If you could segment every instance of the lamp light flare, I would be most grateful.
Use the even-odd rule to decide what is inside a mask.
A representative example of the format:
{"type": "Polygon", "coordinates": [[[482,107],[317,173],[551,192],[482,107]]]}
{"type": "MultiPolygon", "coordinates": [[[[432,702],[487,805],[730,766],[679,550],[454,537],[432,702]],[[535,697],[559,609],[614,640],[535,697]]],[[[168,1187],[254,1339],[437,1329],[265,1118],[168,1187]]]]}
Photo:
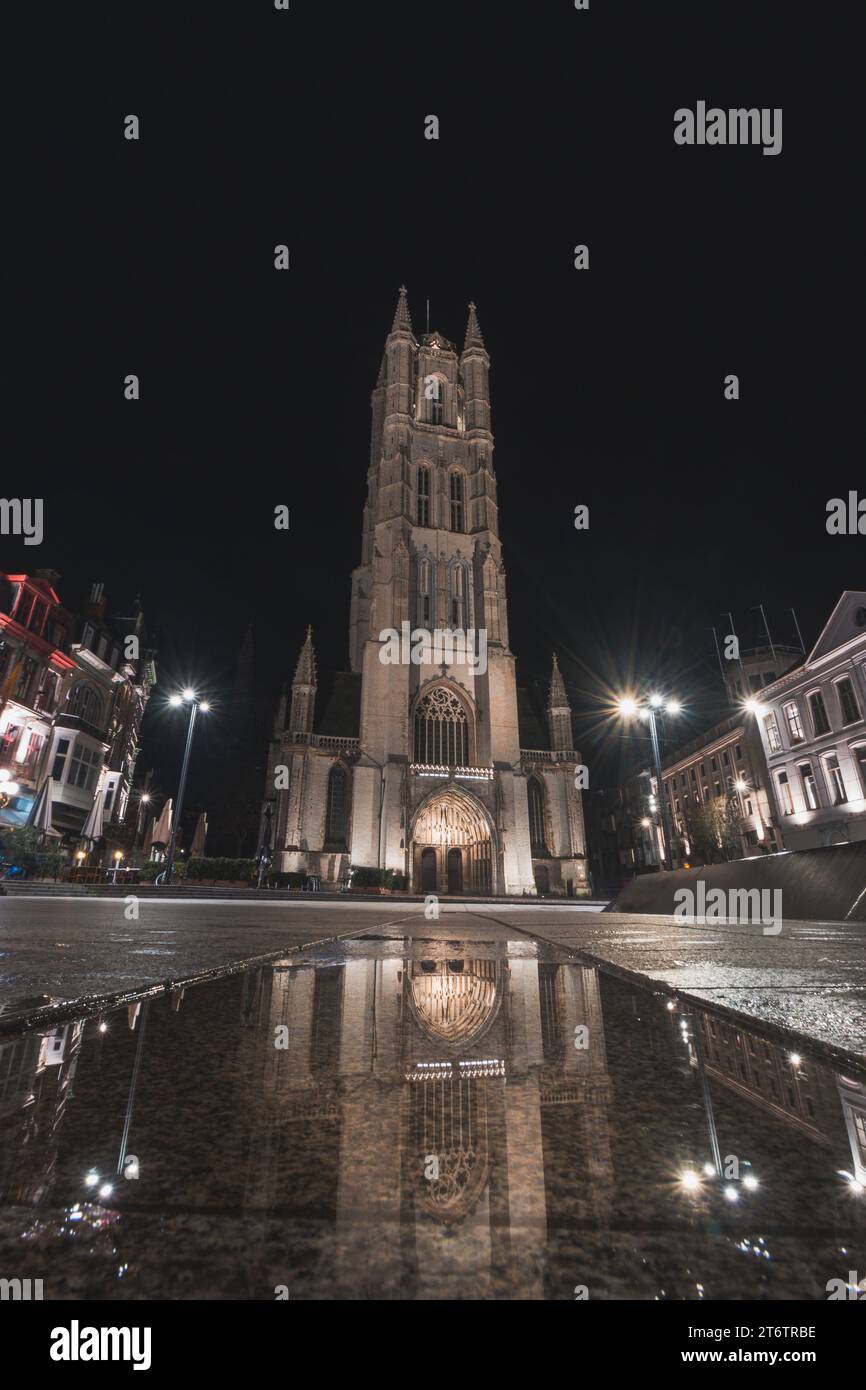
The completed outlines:
{"type": "Polygon", "coordinates": [[[190,701],[195,699],[195,691],[188,687],[183,690],[182,695],[184,700],[190,701]]]}
{"type": "Polygon", "coordinates": [[[683,1187],[688,1191],[695,1191],[699,1189],[701,1180],[697,1172],[693,1170],[686,1170],[681,1175],[680,1181],[683,1187]]]}
{"type": "Polygon", "coordinates": [[[664,703],[662,695],[652,694],[649,698],[649,703],[652,707],[656,708],[660,706],[664,703]]]}
{"type": "Polygon", "coordinates": [[[182,702],[182,697],[178,694],[174,694],[169,697],[169,704],[174,707],[179,706],[182,702]]]}
{"type": "Polygon", "coordinates": [[[680,712],[682,708],[680,701],[674,699],[666,701],[665,708],[666,712],[670,714],[676,714],[680,712]]]}
{"type": "Polygon", "coordinates": [[[618,704],[619,712],[624,716],[628,717],[637,713],[638,709],[638,705],[636,701],[628,696],[619,700],[618,704]]]}
{"type": "Polygon", "coordinates": [[[762,702],[753,698],[744,700],[743,707],[745,711],[755,716],[759,716],[765,711],[765,707],[762,702]]]}
{"type": "Polygon", "coordinates": [[[739,1200],[739,1195],[735,1187],[729,1185],[724,1188],[724,1197],[730,1202],[734,1203],[739,1200]]]}

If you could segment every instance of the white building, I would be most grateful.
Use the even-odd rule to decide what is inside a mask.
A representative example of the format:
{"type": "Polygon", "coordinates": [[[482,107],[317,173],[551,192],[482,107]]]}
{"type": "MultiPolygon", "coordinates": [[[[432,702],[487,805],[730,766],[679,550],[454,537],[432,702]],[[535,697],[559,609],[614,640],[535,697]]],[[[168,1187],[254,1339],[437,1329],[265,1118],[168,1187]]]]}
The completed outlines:
{"type": "Polygon", "coordinates": [[[866,591],[844,591],[807,660],[764,688],[750,706],[761,736],[785,848],[793,850],[866,839],[866,601],[866,591]]]}

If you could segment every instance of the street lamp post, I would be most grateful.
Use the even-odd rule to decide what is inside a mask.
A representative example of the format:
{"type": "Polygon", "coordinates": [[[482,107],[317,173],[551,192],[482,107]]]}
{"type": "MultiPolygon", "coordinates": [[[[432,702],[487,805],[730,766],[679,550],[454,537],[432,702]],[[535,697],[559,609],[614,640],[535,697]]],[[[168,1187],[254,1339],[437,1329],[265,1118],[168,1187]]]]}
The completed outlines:
{"type": "Polygon", "coordinates": [[[626,717],[637,715],[648,722],[658,794],[659,811],[662,831],[664,862],[662,868],[672,869],[671,840],[667,804],[662,779],[662,772],[656,715],[656,711],[663,706],[666,712],[672,714],[679,713],[681,706],[677,700],[664,700],[660,695],[653,695],[644,703],[640,703],[634,699],[626,697],[619,701],[619,712],[626,717]]]}
{"type": "Polygon", "coordinates": [[[172,695],[169,702],[174,708],[184,703],[190,703],[190,713],[175,814],[166,862],[166,867],[161,877],[166,885],[171,885],[177,839],[180,825],[191,750],[197,713],[199,709],[206,711],[210,708],[207,702],[197,700],[194,691],[187,689],[180,695],[172,695]]]}

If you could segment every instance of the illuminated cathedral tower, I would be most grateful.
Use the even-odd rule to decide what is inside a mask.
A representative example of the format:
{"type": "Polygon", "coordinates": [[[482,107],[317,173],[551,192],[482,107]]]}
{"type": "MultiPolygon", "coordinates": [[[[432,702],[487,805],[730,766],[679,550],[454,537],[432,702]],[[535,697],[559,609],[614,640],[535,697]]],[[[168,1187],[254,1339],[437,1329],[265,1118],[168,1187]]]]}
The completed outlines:
{"type": "MultiPolygon", "coordinates": [[[[275,866],[317,873],[328,883],[344,880],[349,867],[392,872],[410,891],[426,893],[586,894],[585,842],[569,704],[555,657],[548,710],[548,746],[521,750],[515,659],[509,645],[505,575],[499,531],[489,384],[490,361],[472,303],[462,352],[438,331],[415,338],[405,289],[401,289],[372,399],[372,433],[360,563],[352,577],[349,672],[339,676],[335,688],[344,723],[337,727],[333,698],[320,726],[314,719],[315,683],[308,678],[283,701],[273,738],[267,798],[277,800],[275,866]]],[[[316,670],[310,633],[298,669],[316,670]]]]}

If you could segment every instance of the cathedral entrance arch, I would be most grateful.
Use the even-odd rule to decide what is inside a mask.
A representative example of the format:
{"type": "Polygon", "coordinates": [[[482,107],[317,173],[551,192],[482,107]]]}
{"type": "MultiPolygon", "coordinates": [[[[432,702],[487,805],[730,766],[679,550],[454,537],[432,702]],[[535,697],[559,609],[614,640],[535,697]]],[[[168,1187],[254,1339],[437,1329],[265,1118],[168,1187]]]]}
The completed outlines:
{"type": "Polygon", "coordinates": [[[441,894],[488,893],[494,892],[494,833],[488,812],[474,797],[455,785],[431,794],[418,810],[414,820],[411,838],[412,881],[416,891],[441,894]]]}

